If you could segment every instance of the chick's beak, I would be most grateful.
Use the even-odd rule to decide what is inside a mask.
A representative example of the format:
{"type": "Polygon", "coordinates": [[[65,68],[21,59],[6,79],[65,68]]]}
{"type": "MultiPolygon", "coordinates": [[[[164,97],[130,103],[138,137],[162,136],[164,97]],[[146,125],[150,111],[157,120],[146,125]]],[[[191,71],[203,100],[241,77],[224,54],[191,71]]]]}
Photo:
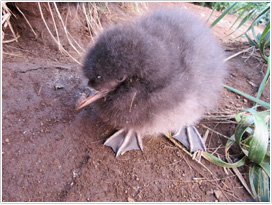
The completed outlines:
{"type": "Polygon", "coordinates": [[[92,103],[101,98],[106,96],[109,91],[110,90],[105,90],[101,91],[100,92],[98,91],[96,92],[92,95],[87,98],[81,102],[79,104],[75,109],[76,111],[92,103]]]}

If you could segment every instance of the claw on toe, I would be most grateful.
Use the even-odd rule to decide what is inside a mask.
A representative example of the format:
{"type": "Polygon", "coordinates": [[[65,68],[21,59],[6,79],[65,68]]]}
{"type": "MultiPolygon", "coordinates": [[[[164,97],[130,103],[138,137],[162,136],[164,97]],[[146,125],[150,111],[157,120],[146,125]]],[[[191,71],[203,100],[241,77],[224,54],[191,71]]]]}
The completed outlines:
{"type": "Polygon", "coordinates": [[[125,152],[131,150],[136,150],[138,149],[143,151],[142,139],[140,135],[135,132],[134,130],[130,129],[128,131],[125,129],[121,129],[115,133],[105,141],[104,145],[111,147],[116,154],[116,157],[125,152]]]}
{"type": "Polygon", "coordinates": [[[197,130],[194,126],[187,126],[189,127],[182,128],[172,137],[174,138],[183,144],[186,148],[190,150],[191,153],[196,151],[197,150],[201,150],[206,151],[206,148],[205,143],[204,143],[202,138],[197,130]]]}

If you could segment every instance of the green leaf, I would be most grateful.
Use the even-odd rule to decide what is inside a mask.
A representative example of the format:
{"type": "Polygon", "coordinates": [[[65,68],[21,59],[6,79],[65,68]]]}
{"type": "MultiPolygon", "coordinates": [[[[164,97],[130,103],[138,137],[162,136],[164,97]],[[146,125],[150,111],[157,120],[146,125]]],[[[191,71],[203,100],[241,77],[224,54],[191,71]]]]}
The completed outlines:
{"type": "Polygon", "coordinates": [[[246,158],[246,156],[245,156],[240,160],[234,163],[229,163],[225,162],[211,154],[207,152],[202,151],[202,156],[206,158],[209,161],[219,166],[231,168],[235,167],[239,167],[243,165],[244,165],[246,158]]]}
{"type": "Polygon", "coordinates": [[[211,28],[217,24],[231,9],[238,3],[236,2],[234,3],[221,14],[210,26],[210,28],[211,28]]]}
{"type": "Polygon", "coordinates": [[[249,173],[249,179],[252,192],[255,198],[259,201],[264,202],[268,202],[270,201],[269,190],[269,178],[265,171],[258,165],[254,163],[250,166],[249,173]]]}
{"type": "Polygon", "coordinates": [[[260,48],[260,43],[263,38],[265,35],[270,29],[270,21],[269,21],[261,36],[259,39],[258,44],[260,48]]]}
{"type": "MultiPolygon", "coordinates": [[[[266,83],[268,78],[270,75],[270,57],[269,55],[268,61],[266,73],[262,81],[258,90],[258,92],[256,98],[259,99],[261,95],[264,88],[265,84],[266,83]]],[[[253,106],[256,106],[257,105],[256,101],[253,106]]]]}
{"type": "Polygon", "coordinates": [[[249,37],[247,33],[245,33],[245,37],[246,36],[248,40],[251,45],[257,47],[257,43],[249,37]]]}
{"type": "Polygon", "coordinates": [[[261,100],[249,95],[242,92],[226,85],[224,85],[222,86],[229,90],[236,93],[241,95],[255,102],[256,102],[264,107],[268,109],[270,109],[270,104],[266,102],[261,100]]]}
{"type": "MultiPolygon", "coordinates": [[[[249,143],[248,158],[252,160],[257,164],[261,164],[265,156],[267,150],[268,142],[268,131],[267,126],[262,116],[256,110],[249,108],[250,109],[245,109],[238,113],[238,115],[242,113],[243,112],[250,112],[252,115],[252,117],[248,116],[245,116],[242,121],[246,121],[249,125],[251,124],[253,119],[254,119],[254,132],[251,139],[247,142],[249,143]]],[[[244,133],[245,129],[246,126],[242,125],[243,126],[237,126],[237,128],[234,135],[238,134],[236,142],[240,144],[241,138],[241,133],[244,133]],[[239,131],[240,127],[243,129],[239,131]]],[[[244,151],[242,147],[241,145],[241,149],[244,151]]]]}
{"type": "Polygon", "coordinates": [[[104,3],[101,8],[101,12],[102,14],[105,6],[105,3],[104,3]]]}
{"type": "Polygon", "coordinates": [[[244,17],[236,29],[232,32],[226,36],[226,37],[232,34],[240,28],[246,21],[250,19],[255,12],[256,12],[254,8],[253,12],[252,10],[251,13],[250,13],[245,17],[244,17]]]}
{"type": "MultiPolygon", "coordinates": [[[[229,30],[232,29],[232,28],[237,22],[244,14],[247,10],[245,8],[239,15],[235,21],[231,26],[229,29],[229,30]]],[[[218,3],[219,3],[219,2],[218,1],[218,3]]]]}
{"type": "Polygon", "coordinates": [[[255,19],[250,26],[247,31],[251,29],[252,25],[253,26],[263,18],[263,16],[265,16],[268,11],[269,13],[270,9],[270,5],[262,11],[255,19]]]}
{"type": "Polygon", "coordinates": [[[232,135],[228,140],[225,147],[225,154],[227,157],[227,153],[230,148],[235,142],[235,138],[233,137],[236,135],[232,135]]]}
{"type": "MultiPolygon", "coordinates": [[[[249,115],[245,116],[241,119],[240,115],[241,113],[240,111],[235,117],[237,122],[239,122],[239,123],[236,128],[235,131],[234,135],[236,143],[237,143],[245,155],[248,156],[249,154],[249,145],[250,141],[244,142],[242,142],[242,138],[246,131],[251,136],[253,132],[251,128],[248,126],[250,126],[254,123],[254,119],[253,117],[249,115]]],[[[250,138],[249,136],[250,140],[253,140],[250,138]]]]}
{"type": "MultiPolygon", "coordinates": [[[[270,164],[269,163],[265,163],[264,161],[259,165],[261,166],[268,176],[269,178],[270,176],[270,164]]],[[[270,160],[270,157],[269,158],[270,160]]]]}
{"type": "Polygon", "coordinates": [[[137,6],[135,2],[133,2],[134,10],[134,12],[137,12],[137,6]]]}
{"type": "Polygon", "coordinates": [[[269,40],[270,35],[270,31],[266,33],[264,37],[265,38],[268,38],[268,40],[264,40],[263,38],[263,41],[261,41],[260,46],[260,50],[261,56],[262,56],[264,60],[268,61],[268,57],[266,56],[264,52],[265,52],[265,48],[266,44],[270,43],[270,38],[269,40]]]}
{"type": "Polygon", "coordinates": [[[206,22],[208,22],[213,13],[216,9],[218,6],[218,4],[221,2],[216,2],[211,13],[206,22]]]}
{"type": "MultiPolygon", "coordinates": [[[[256,45],[258,41],[258,37],[256,35],[255,30],[253,25],[251,29],[253,37],[256,43],[256,45]]],[[[259,45],[257,45],[257,46],[258,46],[259,45]]]]}

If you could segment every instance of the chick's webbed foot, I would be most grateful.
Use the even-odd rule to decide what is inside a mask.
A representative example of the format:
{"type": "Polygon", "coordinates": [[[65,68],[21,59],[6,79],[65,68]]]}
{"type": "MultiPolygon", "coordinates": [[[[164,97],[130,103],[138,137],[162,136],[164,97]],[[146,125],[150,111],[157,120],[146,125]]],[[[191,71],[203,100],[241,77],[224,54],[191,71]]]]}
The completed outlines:
{"type": "Polygon", "coordinates": [[[191,153],[196,151],[197,150],[201,150],[206,151],[206,148],[205,143],[204,143],[202,138],[197,130],[194,126],[187,126],[189,127],[184,127],[179,130],[173,137],[174,138],[183,144],[191,153]]]}
{"type": "Polygon", "coordinates": [[[140,135],[135,132],[135,131],[131,129],[127,130],[125,129],[121,129],[115,133],[105,141],[104,145],[111,147],[116,154],[116,157],[125,152],[131,150],[139,149],[143,151],[142,139],[140,135]]]}

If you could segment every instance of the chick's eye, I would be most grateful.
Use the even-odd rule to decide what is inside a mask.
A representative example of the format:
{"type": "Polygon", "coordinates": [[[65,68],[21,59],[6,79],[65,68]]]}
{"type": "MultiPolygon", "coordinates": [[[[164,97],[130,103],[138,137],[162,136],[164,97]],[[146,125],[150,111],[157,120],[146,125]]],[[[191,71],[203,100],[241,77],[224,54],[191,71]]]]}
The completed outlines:
{"type": "Polygon", "coordinates": [[[97,79],[101,79],[101,76],[99,75],[98,74],[97,79]]]}

